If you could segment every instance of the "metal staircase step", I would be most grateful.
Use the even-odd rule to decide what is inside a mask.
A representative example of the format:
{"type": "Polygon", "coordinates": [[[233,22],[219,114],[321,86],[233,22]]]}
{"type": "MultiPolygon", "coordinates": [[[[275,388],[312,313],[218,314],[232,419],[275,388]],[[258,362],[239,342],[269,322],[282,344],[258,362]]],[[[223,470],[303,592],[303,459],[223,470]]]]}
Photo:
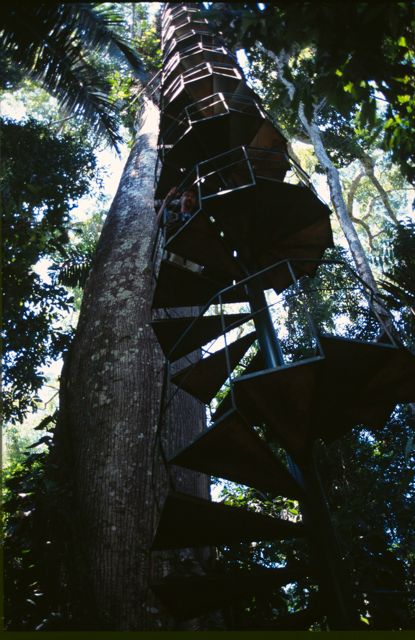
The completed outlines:
{"type": "Polygon", "coordinates": [[[183,620],[226,607],[234,603],[238,603],[255,595],[264,595],[272,593],[275,589],[309,575],[305,567],[298,567],[274,569],[258,569],[246,570],[235,570],[224,573],[214,572],[203,575],[184,576],[180,575],[171,575],[156,583],[151,587],[168,611],[178,620],[183,620]]]}
{"type": "Polygon", "coordinates": [[[302,489],[283,464],[272,452],[263,440],[250,428],[236,411],[231,410],[188,447],[177,454],[169,461],[174,464],[226,479],[278,495],[300,499],[304,497],[302,489]]]}
{"type": "Polygon", "coordinates": [[[171,56],[177,52],[182,53],[191,47],[201,43],[207,46],[215,46],[217,43],[217,36],[213,33],[209,31],[201,32],[195,32],[179,40],[175,38],[172,39],[163,51],[163,58],[164,62],[171,56]]]}
{"type": "Polygon", "coordinates": [[[293,274],[297,280],[304,275],[311,277],[315,276],[326,249],[333,246],[333,242],[330,224],[327,219],[323,218],[314,222],[303,229],[296,232],[291,236],[284,238],[268,249],[258,253],[258,269],[264,269],[281,260],[289,259],[289,266],[285,264],[270,270],[264,274],[263,282],[264,288],[273,288],[278,294],[293,284],[293,274]]]}
{"type": "Polygon", "coordinates": [[[166,250],[184,257],[213,270],[219,275],[221,282],[231,285],[233,281],[243,279],[246,275],[237,258],[233,254],[235,248],[229,238],[220,236],[220,229],[211,222],[209,218],[199,211],[170,238],[166,244],[166,250]]]}
{"type": "MultiPolygon", "coordinates": [[[[206,269],[200,274],[169,260],[162,260],[153,297],[152,308],[187,307],[205,305],[221,289],[229,284],[218,279],[215,274],[206,269]]],[[[223,302],[246,302],[248,297],[244,287],[238,287],[223,295],[223,302]]]]}
{"type": "MultiPolygon", "coordinates": [[[[164,67],[162,78],[162,88],[168,87],[171,82],[178,76],[184,73],[195,66],[204,62],[209,62],[224,63],[229,62],[229,54],[221,47],[209,48],[201,46],[195,46],[176,54],[170,62],[164,67]]],[[[162,132],[165,124],[161,113],[160,128],[162,132]]]]}
{"type": "MultiPolygon", "coordinates": [[[[257,178],[256,183],[229,191],[220,192],[216,195],[210,194],[206,186],[205,193],[210,196],[202,199],[202,212],[195,215],[213,216],[228,242],[232,245],[245,265],[249,265],[251,257],[255,257],[255,269],[268,267],[278,261],[292,258],[297,260],[297,276],[301,275],[302,270],[307,273],[316,266],[312,261],[319,260],[327,247],[333,246],[329,209],[312,191],[304,186],[257,178]],[[311,261],[301,264],[300,259],[311,261]]],[[[235,185],[239,181],[235,177],[235,185]]],[[[204,193],[202,184],[202,197],[204,193]]]]}
{"type": "Polygon", "coordinates": [[[415,402],[415,355],[405,348],[397,348],[391,345],[376,343],[367,343],[356,341],[352,341],[342,338],[335,338],[323,335],[319,338],[327,358],[342,359],[350,371],[359,368],[359,375],[362,370],[366,373],[367,385],[366,393],[360,395],[365,403],[367,399],[376,401],[383,400],[389,401],[393,404],[411,402],[415,402]]]}
{"type": "Polygon", "coordinates": [[[415,400],[415,357],[406,350],[376,343],[367,343],[337,337],[321,336],[320,340],[325,356],[307,359],[294,364],[271,370],[242,376],[234,381],[234,398],[236,406],[250,423],[265,421],[287,449],[299,460],[306,460],[312,442],[318,437],[330,443],[358,425],[379,429],[384,425],[397,403],[415,400]]]}
{"type": "Polygon", "coordinates": [[[164,92],[162,104],[164,113],[169,117],[179,116],[187,106],[201,99],[216,93],[237,93],[244,96],[250,97],[254,96],[253,92],[244,81],[236,66],[227,68],[225,73],[220,72],[221,65],[203,63],[195,70],[190,70],[175,79],[175,89],[164,92]]]}
{"type": "Polygon", "coordinates": [[[315,399],[318,392],[317,387],[323,366],[323,359],[317,357],[276,369],[261,371],[235,379],[233,389],[235,406],[250,424],[265,423],[285,448],[299,460],[306,459],[312,440],[312,420],[311,409],[315,404],[315,399]]]}
{"type": "Polygon", "coordinates": [[[201,359],[176,373],[171,378],[172,382],[195,397],[208,404],[216,394],[252,344],[256,338],[256,332],[252,331],[238,340],[206,357],[201,359]]]}
{"type": "Polygon", "coordinates": [[[164,354],[169,361],[174,361],[199,348],[231,329],[238,327],[252,317],[250,313],[244,313],[240,314],[229,314],[221,316],[215,316],[172,318],[152,321],[151,325],[156,335],[164,354]]]}
{"type": "MultiPolygon", "coordinates": [[[[218,406],[214,413],[212,417],[215,422],[219,420],[223,415],[233,408],[235,408],[231,392],[229,392],[224,398],[218,406]]],[[[254,356],[244,371],[244,375],[247,375],[256,371],[264,370],[265,366],[265,361],[261,351],[258,351],[254,356]]],[[[251,424],[257,424],[255,421],[251,424]]]]}
{"type": "MultiPolygon", "coordinates": [[[[297,279],[303,275],[314,275],[325,250],[333,245],[328,207],[322,203],[312,191],[300,186],[274,181],[262,180],[246,188],[222,192],[202,202],[202,207],[167,243],[168,250],[217,270],[223,281],[245,277],[239,265],[249,266],[251,259],[255,256],[255,270],[268,268],[274,264],[288,259],[292,261],[292,269],[297,279]],[[215,223],[210,222],[210,217],[215,218],[215,223]],[[235,251],[238,257],[233,257],[235,251]]],[[[264,275],[264,286],[280,292],[293,284],[293,277],[285,263],[264,275]]]]}
{"type": "MultiPolygon", "coordinates": [[[[174,165],[190,171],[196,163],[218,155],[225,149],[232,149],[241,145],[264,147],[286,152],[286,143],[280,132],[267,120],[255,106],[255,101],[245,106],[246,111],[243,110],[244,106],[232,105],[232,95],[228,99],[230,103],[229,109],[216,114],[211,114],[212,109],[206,109],[206,117],[202,117],[191,124],[184,120],[180,130],[176,127],[178,140],[171,149],[166,149],[164,153],[164,164],[159,177],[157,187],[157,196],[167,193],[171,187],[169,167],[174,165]]],[[[291,167],[283,156],[280,164],[273,172],[274,179],[283,181],[287,170],[291,167]]],[[[169,140],[169,127],[165,126],[161,134],[161,144],[165,140],[169,140]]]]}
{"type": "Polygon", "coordinates": [[[228,544],[232,542],[247,541],[274,540],[300,537],[306,535],[306,529],[303,525],[234,507],[179,493],[170,493],[166,499],[156,533],[152,545],[152,549],[165,549],[195,547],[209,545],[228,544]]]}

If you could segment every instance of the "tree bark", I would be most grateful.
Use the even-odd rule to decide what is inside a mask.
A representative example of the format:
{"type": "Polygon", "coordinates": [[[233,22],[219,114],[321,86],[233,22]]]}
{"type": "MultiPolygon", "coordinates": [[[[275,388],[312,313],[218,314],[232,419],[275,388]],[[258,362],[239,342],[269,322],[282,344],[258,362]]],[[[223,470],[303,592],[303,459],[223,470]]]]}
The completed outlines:
{"type": "MultiPolygon", "coordinates": [[[[75,566],[73,571],[80,609],[75,626],[97,630],[168,630],[174,628],[174,621],[164,613],[149,588],[151,582],[174,570],[182,555],[177,552],[151,553],[150,548],[162,505],[170,484],[164,456],[190,443],[205,427],[204,406],[183,392],[177,396],[167,420],[171,428],[160,433],[159,413],[163,386],[163,357],[150,325],[153,281],[150,265],[152,242],[155,236],[154,179],[158,125],[158,109],[146,100],[141,130],[128,160],[117,192],[102,232],[93,269],[87,283],[75,338],[64,368],[61,384],[61,409],[56,438],[58,460],[64,464],[72,484],[73,498],[73,530],[71,542],[75,566]]],[[[177,489],[205,497],[209,494],[208,478],[181,470],[174,479],[177,489]]]]}
{"type": "Polygon", "coordinates": [[[361,164],[364,170],[366,175],[377,190],[380,198],[391,221],[395,224],[399,224],[399,221],[390,201],[386,191],[376,176],[375,171],[375,162],[368,154],[361,150],[361,154],[359,158],[361,164]]]}
{"type": "Polygon", "coordinates": [[[300,120],[307,132],[313,145],[317,157],[319,161],[325,169],[329,186],[331,198],[337,216],[347,241],[358,272],[361,278],[376,292],[377,286],[372,271],[359,237],[347,210],[340,181],[339,172],[330,159],[325,149],[320,131],[317,124],[312,121],[310,122],[305,115],[303,106],[300,102],[299,111],[299,116],[300,120]]]}
{"type": "Polygon", "coordinates": [[[341,185],[339,172],[330,159],[326,151],[318,125],[313,120],[309,121],[304,112],[304,107],[301,102],[298,110],[299,118],[311,140],[317,157],[319,161],[325,169],[329,186],[331,198],[335,211],[346,239],[355,264],[358,275],[370,288],[376,297],[373,301],[373,308],[381,319],[391,336],[397,337],[392,317],[389,311],[377,295],[378,287],[364,249],[352,220],[348,212],[341,185]]]}
{"type": "Polygon", "coordinates": [[[347,194],[346,209],[349,216],[352,222],[361,226],[365,230],[370,249],[373,249],[373,243],[374,237],[371,231],[369,223],[364,220],[357,217],[353,215],[353,208],[355,195],[360,182],[362,178],[366,174],[362,173],[358,173],[353,179],[349,187],[347,194]]]}

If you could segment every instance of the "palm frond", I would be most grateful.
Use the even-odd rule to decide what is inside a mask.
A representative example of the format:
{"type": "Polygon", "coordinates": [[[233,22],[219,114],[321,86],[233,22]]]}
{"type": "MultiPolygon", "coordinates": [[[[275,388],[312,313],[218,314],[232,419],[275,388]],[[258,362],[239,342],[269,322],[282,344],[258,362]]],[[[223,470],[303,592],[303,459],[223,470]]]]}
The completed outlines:
{"type": "Polygon", "coordinates": [[[57,274],[57,281],[58,283],[72,288],[77,287],[83,288],[84,287],[92,266],[95,252],[95,247],[90,247],[88,250],[77,251],[75,247],[66,252],[67,258],[58,267],[53,269],[57,274]]]}
{"type": "Polygon", "coordinates": [[[0,43],[4,52],[57,99],[62,108],[72,114],[86,119],[98,134],[104,135],[114,147],[120,139],[118,132],[116,107],[108,97],[109,91],[105,81],[89,61],[91,53],[106,49],[124,57],[134,69],[138,78],[144,81],[145,77],[142,63],[123,37],[115,29],[120,27],[122,21],[119,15],[112,10],[87,3],[50,3],[14,2],[6,1],[3,5],[3,19],[0,31],[0,43]]]}
{"type": "Polygon", "coordinates": [[[145,70],[141,59],[128,42],[121,32],[116,29],[123,25],[124,21],[123,17],[112,8],[104,5],[99,6],[93,9],[90,3],[80,3],[75,5],[82,23],[82,30],[87,37],[92,46],[97,49],[104,49],[108,48],[112,55],[120,57],[128,62],[139,80],[144,84],[148,79],[148,75],[145,70]]]}

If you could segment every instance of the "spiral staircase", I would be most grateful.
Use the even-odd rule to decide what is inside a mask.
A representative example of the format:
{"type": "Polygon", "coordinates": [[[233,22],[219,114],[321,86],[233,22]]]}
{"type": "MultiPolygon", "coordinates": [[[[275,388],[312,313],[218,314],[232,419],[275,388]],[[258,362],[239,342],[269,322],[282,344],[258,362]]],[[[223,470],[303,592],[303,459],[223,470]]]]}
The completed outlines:
{"type": "Polygon", "coordinates": [[[162,14],[163,71],[156,197],[162,198],[174,184],[181,190],[194,186],[198,195],[197,212],[169,239],[160,231],[155,254],[156,281],[153,301],[154,319],[152,325],[170,368],[172,388],[180,388],[211,407],[211,425],[198,439],[174,455],[168,463],[252,487],[265,494],[299,501],[302,521],[279,518],[172,491],[164,503],[152,548],[156,550],[236,544],[241,542],[307,539],[310,547],[310,563],[234,570],[187,576],[170,575],[152,587],[164,605],[178,621],[228,607],[254,596],[271,598],[280,587],[307,578],[316,584],[316,593],[303,611],[275,617],[264,629],[305,629],[324,618],[329,629],[354,629],[359,623],[316,469],[314,453],[317,442],[332,442],[357,426],[382,427],[397,403],[414,401],[414,357],[397,344],[377,314],[370,291],[352,274],[366,302],[369,340],[324,332],[314,319],[305,295],[302,304],[304,323],[301,350],[286,330],[280,338],[276,328],[282,317],[281,294],[300,300],[303,280],[313,281],[327,248],[333,246],[329,209],[319,198],[302,170],[288,155],[286,139],[264,111],[255,93],[247,85],[237,62],[200,15],[197,4],[165,4],[162,14]],[[276,442],[286,453],[286,463],[276,455],[270,442],[276,442]]]}

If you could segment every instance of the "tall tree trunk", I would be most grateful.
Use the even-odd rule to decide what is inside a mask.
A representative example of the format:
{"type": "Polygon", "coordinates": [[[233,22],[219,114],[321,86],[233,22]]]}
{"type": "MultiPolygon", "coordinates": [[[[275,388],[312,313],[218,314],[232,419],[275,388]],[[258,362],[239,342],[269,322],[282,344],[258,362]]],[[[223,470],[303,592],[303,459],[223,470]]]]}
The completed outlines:
{"type": "MultiPolygon", "coordinates": [[[[76,335],[64,368],[61,385],[61,409],[56,438],[58,457],[66,466],[73,488],[73,537],[75,569],[79,602],[84,604],[84,618],[75,623],[85,628],[85,618],[90,618],[87,628],[117,630],[166,630],[174,628],[173,621],[162,612],[149,587],[151,581],[174,570],[181,557],[177,552],[150,553],[150,548],[160,509],[169,486],[169,475],[162,456],[186,444],[204,429],[204,406],[184,393],[177,397],[168,422],[175,425],[160,435],[159,411],[163,386],[163,357],[150,325],[153,282],[150,264],[155,228],[153,192],[158,124],[158,109],[146,101],[139,136],[132,150],[100,238],[95,264],[86,286],[76,335]]],[[[175,478],[176,488],[207,497],[209,490],[207,478],[183,471],[175,478]]]]}

